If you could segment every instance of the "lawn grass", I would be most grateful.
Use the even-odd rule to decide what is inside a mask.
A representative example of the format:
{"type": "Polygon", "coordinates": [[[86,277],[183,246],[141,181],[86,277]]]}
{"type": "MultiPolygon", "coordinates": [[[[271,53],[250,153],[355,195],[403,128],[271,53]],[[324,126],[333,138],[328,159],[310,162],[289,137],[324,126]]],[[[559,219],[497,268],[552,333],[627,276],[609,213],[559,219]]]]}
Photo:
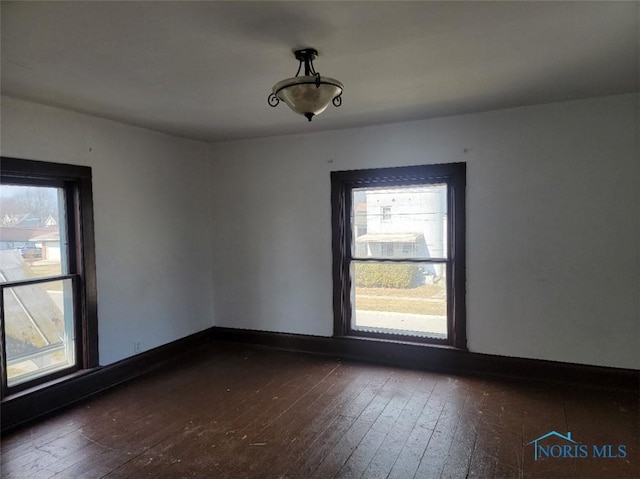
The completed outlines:
{"type": "Polygon", "coordinates": [[[406,297],[426,299],[439,298],[446,298],[446,286],[444,280],[435,284],[426,284],[411,288],[370,288],[356,287],[356,293],[361,295],[374,296],[406,297]]]}
{"type": "MultiPolygon", "coordinates": [[[[39,262],[37,261],[33,263],[25,263],[23,268],[27,277],[30,278],[43,278],[49,276],[57,276],[61,275],[61,264],[57,263],[39,262]]],[[[45,283],[46,290],[57,291],[62,291],[62,281],[54,281],[56,282],[45,283]]]]}
{"type": "Polygon", "coordinates": [[[444,282],[437,284],[422,285],[414,288],[397,289],[393,288],[356,288],[356,309],[361,310],[391,312],[430,315],[446,315],[446,288],[444,282]]]}
{"type": "Polygon", "coordinates": [[[428,301],[413,301],[399,298],[385,297],[356,297],[356,309],[370,311],[378,311],[402,313],[429,315],[446,315],[446,304],[444,301],[440,302],[428,301]]]}

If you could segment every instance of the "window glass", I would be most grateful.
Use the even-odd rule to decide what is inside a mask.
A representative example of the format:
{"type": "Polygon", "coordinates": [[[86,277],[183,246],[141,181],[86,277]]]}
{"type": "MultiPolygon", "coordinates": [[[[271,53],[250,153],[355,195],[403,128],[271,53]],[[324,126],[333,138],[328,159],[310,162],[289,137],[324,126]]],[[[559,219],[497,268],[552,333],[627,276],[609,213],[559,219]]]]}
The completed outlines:
{"type": "Polygon", "coordinates": [[[353,272],[352,293],[354,307],[352,314],[352,329],[362,331],[430,337],[443,339],[447,337],[447,292],[446,267],[445,263],[429,264],[421,264],[401,262],[369,262],[353,261],[353,272]]]}
{"type": "MultiPolygon", "coordinates": [[[[430,184],[421,186],[371,187],[352,188],[352,249],[354,258],[405,259],[447,259],[447,184],[430,184]]],[[[422,262],[401,263],[354,261],[352,265],[352,288],[353,308],[351,326],[353,330],[440,338],[447,338],[447,300],[446,263],[422,262]]]]}
{"type": "Polygon", "coordinates": [[[390,188],[353,188],[352,193],[352,209],[351,214],[352,236],[352,249],[354,258],[382,258],[393,257],[443,259],[447,257],[447,184],[430,184],[423,186],[401,186],[390,188]]]}
{"type": "Polygon", "coordinates": [[[51,281],[12,287],[3,289],[3,297],[7,371],[7,384],[11,386],[57,371],[71,367],[75,364],[75,346],[73,293],[71,279],[51,281]]]}
{"type": "Polygon", "coordinates": [[[64,193],[62,189],[53,187],[22,186],[1,184],[0,189],[0,282],[7,282],[67,274],[66,262],[65,237],[64,193]]]}

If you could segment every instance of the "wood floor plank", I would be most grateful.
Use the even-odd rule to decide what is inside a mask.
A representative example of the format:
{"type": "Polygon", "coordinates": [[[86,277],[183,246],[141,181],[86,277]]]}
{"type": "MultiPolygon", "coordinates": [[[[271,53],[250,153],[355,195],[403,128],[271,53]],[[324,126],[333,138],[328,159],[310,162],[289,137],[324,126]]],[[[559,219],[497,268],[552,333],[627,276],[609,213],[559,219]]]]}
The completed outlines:
{"type": "Polygon", "coordinates": [[[605,393],[597,397],[580,394],[572,395],[565,403],[568,428],[578,442],[586,446],[589,456],[575,461],[576,477],[585,478],[617,477],[621,479],[634,479],[640,477],[640,465],[633,459],[640,457],[640,400],[629,395],[605,393]],[[626,456],[624,457],[598,457],[602,453],[611,451],[610,456],[626,456]],[[617,449],[624,445],[623,453],[617,449]],[[610,445],[610,449],[603,447],[610,445]]]}
{"type": "MultiPolygon", "coordinates": [[[[260,470],[261,459],[264,450],[270,450],[276,446],[276,442],[266,431],[276,424],[284,425],[289,414],[296,414],[301,399],[329,374],[339,365],[327,363],[320,368],[312,365],[307,365],[305,375],[298,374],[298,379],[281,384],[275,389],[262,397],[251,410],[251,414],[245,414],[241,417],[233,419],[234,429],[229,430],[224,442],[218,446],[216,453],[229,458],[225,461],[226,467],[239,471],[260,470]]],[[[192,463],[198,461],[198,456],[192,449],[184,459],[192,463]]]]}
{"type": "Polygon", "coordinates": [[[340,404],[332,412],[331,418],[323,425],[318,437],[314,439],[296,467],[297,472],[303,477],[311,477],[325,458],[357,420],[389,378],[389,371],[385,371],[381,374],[375,374],[374,369],[369,369],[370,374],[365,375],[363,383],[354,396],[340,404]]]}
{"type": "Polygon", "coordinates": [[[106,477],[124,477],[137,471],[143,471],[146,477],[153,477],[175,463],[181,463],[184,457],[189,456],[189,448],[184,448],[185,443],[192,445],[197,442],[194,438],[201,438],[206,431],[214,432],[213,441],[221,451],[237,438],[237,433],[247,426],[244,421],[251,420],[251,412],[257,410],[257,405],[262,404],[266,399],[271,400],[280,388],[299,377],[298,365],[283,368],[282,372],[276,375],[273,366],[279,363],[276,361],[253,370],[251,375],[241,375],[237,369],[234,374],[229,373],[218,379],[219,383],[209,387],[201,386],[204,395],[197,397],[191,395],[186,405],[183,401],[179,410],[171,411],[170,417],[158,422],[164,427],[149,438],[145,438],[148,446],[106,477]]]}
{"type": "Polygon", "coordinates": [[[408,439],[410,434],[419,418],[437,383],[437,378],[433,378],[427,373],[421,373],[417,386],[408,402],[376,453],[364,472],[362,477],[371,478],[386,478],[389,474],[392,468],[408,439]]]}
{"type": "Polygon", "coordinates": [[[2,477],[8,479],[197,478],[349,478],[519,478],[591,478],[640,479],[640,410],[637,394],[510,380],[445,375],[230,344],[216,345],[167,366],[2,437],[1,461],[2,477]],[[550,430],[569,433],[581,444],[625,444],[627,456],[533,460],[533,446],[527,443],[550,430]]]}
{"type": "Polygon", "coordinates": [[[405,479],[403,478],[414,477],[427,447],[436,428],[438,422],[444,411],[450,396],[459,394],[459,385],[456,380],[452,380],[446,377],[442,377],[437,383],[424,407],[409,436],[402,450],[398,456],[388,476],[390,478],[405,479]]]}
{"type": "MultiPolygon", "coordinates": [[[[524,478],[541,478],[548,477],[553,474],[559,474],[568,479],[575,478],[575,468],[571,458],[559,460],[540,457],[535,461],[534,456],[534,445],[529,443],[533,440],[555,430],[563,435],[568,433],[564,404],[564,396],[550,396],[546,391],[539,389],[530,389],[523,394],[522,411],[522,458],[520,466],[524,478]]],[[[549,444],[559,443],[564,445],[564,441],[560,440],[555,436],[542,441],[549,444]]]]}
{"type": "Polygon", "coordinates": [[[468,382],[471,387],[468,390],[464,405],[460,415],[460,420],[457,425],[446,459],[442,472],[440,477],[450,479],[464,478],[468,477],[471,465],[471,461],[476,445],[478,437],[478,430],[479,424],[482,418],[482,411],[487,398],[485,391],[480,382],[470,378],[468,382]]]}
{"type": "MultiPolygon", "coordinates": [[[[175,433],[175,429],[171,429],[162,416],[154,418],[154,410],[171,413],[171,408],[179,408],[180,404],[165,392],[170,391],[179,392],[190,383],[183,378],[193,375],[193,368],[188,368],[184,374],[169,377],[167,381],[153,381],[153,375],[146,377],[136,385],[137,395],[130,396],[129,387],[122,388],[118,393],[121,400],[118,405],[106,409],[100,407],[101,399],[90,401],[89,409],[93,404],[93,412],[92,421],[86,423],[78,430],[84,438],[103,447],[121,451],[122,463],[131,459],[127,456],[139,454],[148,448],[152,444],[159,434],[163,438],[175,433]],[[147,399],[143,401],[134,401],[141,394],[147,399]],[[154,433],[153,424],[157,424],[162,427],[154,433]],[[159,394],[163,389],[166,394],[159,394]],[[130,422],[124,426],[123,422],[130,422]]],[[[42,468],[50,468],[53,462],[59,463],[64,460],[64,450],[58,449],[54,457],[48,456],[48,460],[43,462],[43,458],[29,465],[29,474],[33,475],[38,470],[42,468]]],[[[18,472],[19,477],[23,473],[18,472]]]]}
{"type": "Polygon", "coordinates": [[[377,453],[385,439],[396,423],[399,417],[418,386],[418,374],[410,370],[402,374],[396,374],[396,379],[388,382],[379,395],[388,395],[390,400],[353,451],[346,462],[341,468],[336,476],[340,478],[347,477],[361,477],[377,453]]]}
{"type": "Polygon", "coordinates": [[[81,422],[75,419],[70,421],[67,417],[58,416],[44,420],[39,424],[31,425],[21,430],[19,434],[10,434],[6,437],[2,437],[2,452],[1,463],[4,464],[22,455],[27,454],[41,446],[59,439],[69,434],[74,432],[81,427],[81,422]]]}
{"type": "Polygon", "coordinates": [[[433,432],[430,436],[427,446],[414,476],[421,477],[441,477],[442,472],[448,457],[454,440],[455,434],[462,420],[462,413],[468,401],[468,393],[466,392],[454,395],[447,400],[438,419],[433,432]]]}
{"type": "Polygon", "coordinates": [[[294,457],[307,447],[314,436],[315,429],[313,423],[322,424],[322,419],[332,409],[334,401],[347,385],[344,375],[336,374],[342,368],[341,364],[337,363],[329,373],[317,378],[300,388],[299,393],[288,401],[284,401],[273,417],[260,428],[247,433],[247,442],[250,446],[245,448],[244,452],[237,452],[236,457],[241,457],[247,470],[260,470],[266,467],[276,475],[283,475],[291,464],[290,459],[280,460],[278,456],[265,459],[265,450],[285,450],[294,457]]]}
{"type": "Polygon", "coordinates": [[[483,394],[485,398],[478,413],[480,416],[467,477],[471,479],[479,478],[477,479],[496,477],[495,472],[498,459],[497,452],[499,449],[501,433],[499,428],[500,420],[504,410],[503,399],[505,395],[505,391],[498,387],[493,387],[489,384],[485,384],[483,390],[483,394]]]}
{"type": "Polygon", "coordinates": [[[8,461],[2,465],[3,471],[3,477],[10,478],[21,478],[38,476],[46,476],[46,472],[39,472],[43,470],[53,471],[50,476],[65,468],[60,466],[60,461],[70,456],[77,456],[78,452],[91,445],[91,442],[84,438],[77,430],[56,440],[47,443],[35,448],[28,454],[21,455],[13,460],[8,461]]]}
{"type": "Polygon", "coordinates": [[[139,438],[150,438],[149,421],[141,421],[145,414],[149,416],[151,408],[165,400],[168,396],[156,394],[161,387],[165,390],[176,387],[177,382],[186,385],[185,378],[190,376],[191,368],[187,373],[179,376],[170,376],[167,381],[153,381],[153,374],[141,379],[134,389],[129,386],[118,389],[119,404],[115,405],[108,397],[116,391],[111,391],[100,398],[92,400],[85,407],[77,409],[76,420],[71,429],[64,428],[68,433],[55,435],[47,434],[49,441],[38,441],[37,450],[40,454],[34,456],[33,449],[30,455],[24,455],[17,461],[3,455],[3,468],[20,477],[39,475],[45,477],[48,470],[58,474],[65,469],[65,465],[71,465],[78,461],[77,455],[93,444],[99,444],[105,448],[110,448],[109,441],[129,455],[137,447],[144,447],[144,443],[139,438]],[[138,431],[138,440],[134,439],[134,446],[127,449],[127,445],[122,436],[122,431],[126,431],[129,438],[138,431]],[[146,395],[153,400],[141,403],[133,400],[141,395],[146,395]],[[124,417],[128,423],[126,429],[121,425],[124,417]],[[83,423],[84,417],[91,419],[83,423]],[[53,444],[52,451],[48,444],[53,444]]]}
{"type": "Polygon", "coordinates": [[[89,450],[85,452],[80,459],[73,464],[59,472],[54,477],[57,479],[93,479],[100,478],[112,471],[128,460],[128,455],[124,452],[100,448],[95,451],[89,450]]]}
{"type": "Polygon", "coordinates": [[[390,394],[383,393],[385,387],[391,379],[391,374],[379,390],[372,394],[366,405],[352,422],[339,439],[327,452],[310,477],[320,479],[328,477],[334,477],[378,418],[388,404],[391,399],[390,394]]]}
{"type": "MultiPolygon", "coordinates": [[[[299,471],[304,470],[310,473],[320,460],[323,453],[322,444],[331,442],[326,435],[328,429],[334,429],[333,424],[347,405],[353,402],[370,382],[373,376],[372,371],[351,365],[342,363],[336,373],[337,381],[302,413],[292,426],[287,428],[287,432],[278,443],[283,450],[290,450],[294,461],[288,461],[285,455],[280,455],[276,470],[284,477],[298,478],[299,471]]],[[[277,435],[278,431],[274,429],[270,434],[277,435]]]]}

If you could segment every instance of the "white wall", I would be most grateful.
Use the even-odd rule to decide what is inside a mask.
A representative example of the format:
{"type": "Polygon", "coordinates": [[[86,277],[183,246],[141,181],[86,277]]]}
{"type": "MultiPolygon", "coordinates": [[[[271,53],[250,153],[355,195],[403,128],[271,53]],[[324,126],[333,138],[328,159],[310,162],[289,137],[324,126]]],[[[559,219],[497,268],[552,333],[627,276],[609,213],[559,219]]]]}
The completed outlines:
{"type": "Polygon", "coordinates": [[[204,144],[96,118],[2,96],[1,155],[92,166],[93,170],[101,364],[108,364],[133,354],[133,341],[141,341],[143,351],[212,326],[223,326],[328,336],[333,334],[329,171],[335,170],[467,161],[468,338],[470,351],[511,356],[640,369],[640,219],[638,141],[638,95],[628,95],[408,123],[211,145],[207,163],[204,144]]]}
{"type": "Polygon", "coordinates": [[[313,134],[224,143],[211,146],[214,234],[213,238],[215,324],[221,326],[328,336],[333,334],[330,207],[330,171],[335,170],[467,161],[467,268],[468,346],[473,352],[640,369],[639,286],[640,215],[638,145],[638,95],[625,95],[598,99],[552,104],[440,119],[313,134]]]}
{"type": "Polygon", "coordinates": [[[210,219],[209,187],[205,180],[209,176],[205,144],[182,139],[89,116],[9,98],[2,96],[1,153],[5,156],[91,166],[93,171],[94,213],[97,268],[100,364],[106,365],[134,354],[133,343],[139,341],[143,351],[172,341],[212,326],[210,219]]]}

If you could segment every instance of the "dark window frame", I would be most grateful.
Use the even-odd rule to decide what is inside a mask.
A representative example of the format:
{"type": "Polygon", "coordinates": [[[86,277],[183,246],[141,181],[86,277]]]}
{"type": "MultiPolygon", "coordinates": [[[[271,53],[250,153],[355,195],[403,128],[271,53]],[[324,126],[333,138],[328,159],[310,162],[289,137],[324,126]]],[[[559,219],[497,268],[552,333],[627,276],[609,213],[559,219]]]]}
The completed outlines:
{"type": "Polygon", "coordinates": [[[466,196],[466,163],[450,163],[429,165],[338,171],[331,172],[332,242],[334,337],[356,337],[450,346],[459,349],[466,350],[466,248],[465,244],[466,196]],[[353,225],[351,224],[352,190],[360,187],[425,185],[423,184],[446,183],[448,187],[447,203],[448,209],[448,235],[447,292],[448,330],[447,339],[430,338],[358,331],[351,328],[351,318],[352,314],[350,264],[352,260],[351,246],[353,225]]]}
{"type": "MultiPolygon", "coordinates": [[[[50,186],[63,188],[65,192],[67,239],[69,244],[68,265],[69,271],[59,277],[71,278],[73,282],[76,343],[76,365],[38,378],[8,387],[5,365],[5,352],[1,350],[0,373],[2,398],[4,398],[29,389],[76,373],[80,370],[97,367],[99,363],[98,348],[97,293],[93,211],[92,172],[90,167],[6,157],[0,157],[0,183],[36,186],[50,186]]],[[[0,318],[2,322],[0,329],[1,339],[0,348],[4,348],[4,318],[0,318]]],[[[46,281],[52,278],[40,278],[34,281],[21,282],[21,284],[46,281]]]]}

